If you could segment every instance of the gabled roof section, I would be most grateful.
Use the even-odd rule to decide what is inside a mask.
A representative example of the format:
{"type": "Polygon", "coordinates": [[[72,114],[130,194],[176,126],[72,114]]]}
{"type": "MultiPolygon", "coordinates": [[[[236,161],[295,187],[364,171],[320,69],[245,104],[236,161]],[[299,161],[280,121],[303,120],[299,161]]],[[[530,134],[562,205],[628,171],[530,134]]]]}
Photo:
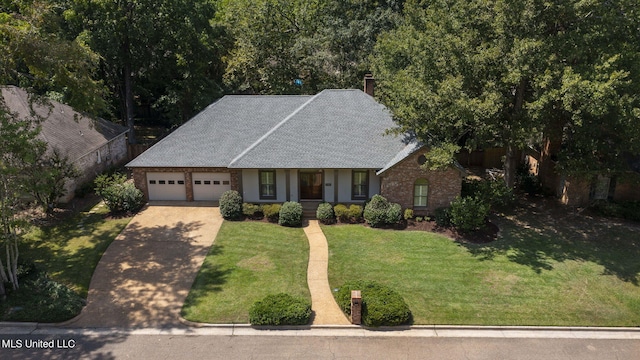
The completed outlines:
{"type": "Polygon", "coordinates": [[[129,167],[227,167],[231,161],[308,101],[313,96],[271,96],[249,95],[228,95],[216,101],[172,133],[146,151],[127,165],[129,167]]]}
{"type": "Polygon", "coordinates": [[[379,175],[383,173],[418,150],[425,145],[415,140],[413,140],[408,144],[393,157],[383,168],[379,170],[376,174],[379,175]]]}
{"type": "Polygon", "coordinates": [[[395,126],[390,114],[384,106],[378,103],[370,96],[359,90],[324,90],[292,114],[275,129],[254,143],[228,165],[232,168],[361,168],[378,169],[382,167],[399,151],[405,146],[399,138],[391,135],[384,135],[386,130],[395,126]]]}
{"type": "Polygon", "coordinates": [[[50,149],[56,148],[64,155],[73,161],[103,146],[113,139],[127,132],[127,128],[99,118],[92,119],[74,110],[69,106],[55,101],[49,101],[45,104],[30,101],[29,94],[23,89],[13,86],[7,86],[1,88],[2,96],[8,109],[22,119],[34,118],[32,114],[32,109],[36,116],[42,119],[39,138],[47,143],[50,149]]]}

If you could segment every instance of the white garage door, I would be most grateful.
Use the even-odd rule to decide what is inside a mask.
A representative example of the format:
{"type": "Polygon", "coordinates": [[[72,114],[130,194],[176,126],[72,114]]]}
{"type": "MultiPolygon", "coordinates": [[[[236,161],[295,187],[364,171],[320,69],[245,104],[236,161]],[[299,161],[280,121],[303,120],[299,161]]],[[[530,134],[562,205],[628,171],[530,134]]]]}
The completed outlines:
{"type": "Polygon", "coordinates": [[[186,187],[183,173],[169,172],[165,172],[163,173],[147,173],[147,180],[149,195],[149,200],[175,200],[186,201],[186,187]]]}
{"type": "Polygon", "coordinates": [[[199,201],[206,201],[219,200],[222,194],[226,191],[231,190],[230,179],[230,173],[193,173],[192,175],[194,200],[199,201]]]}

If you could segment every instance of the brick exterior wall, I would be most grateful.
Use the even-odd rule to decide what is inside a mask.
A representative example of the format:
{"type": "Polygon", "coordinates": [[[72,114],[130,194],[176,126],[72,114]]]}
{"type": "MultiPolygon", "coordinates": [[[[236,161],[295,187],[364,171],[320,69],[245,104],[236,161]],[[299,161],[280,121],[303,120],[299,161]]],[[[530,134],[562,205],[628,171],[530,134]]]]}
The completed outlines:
{"type": "Polygon", "coordinates": [[[133,168],[133,178],[135,186],[143,192],[145,201],[148,201],[149,196],[146,178],[146,172],[182,172],[185,176],[185,181],[187,201],[194,201],[193,190],[192,173],[205,173],[209,172],[214,173],[230,173],[230,181],[231,189],[241,192],[241,170],[222,168],[194,168],[190,167],[180,168],[174,168],[159,167],[155,168],[133,168]]]}
{"type": "Polygon", "coordinates": [[[636,174],[629,179],[618,180],[616,186],[615,192],[613,197],[614,201],[640,201],[640,175],[636,174]]]}
{"type": "Polygon", "coordinates": [[[383,173],[381,177],[381,189],[380,194],[386,198],[391,202],[399,203],[403,209],[411,207],[416,215],[425,215],[432,214],[437,208],[449,206],[451,202],[455,197],[460,195],[462,183],[462,175],[461,171],[455,168],[451,167],[445,170],[433,171],[427,170],[423,170],[418,163],[418,157],[425,153],[421,151],[417,151],[383,173]],[[428,187],[427,208],[413,208],[414,193],[414,184],[416,180],[422,178],[428,180],[428,187]]]}

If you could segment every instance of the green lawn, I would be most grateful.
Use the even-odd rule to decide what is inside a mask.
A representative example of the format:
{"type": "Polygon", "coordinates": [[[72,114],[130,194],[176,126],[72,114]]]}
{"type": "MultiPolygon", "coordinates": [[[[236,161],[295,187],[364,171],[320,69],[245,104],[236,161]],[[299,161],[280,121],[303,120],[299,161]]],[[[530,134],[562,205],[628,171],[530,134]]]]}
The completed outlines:
{"type": "Polygon", "coordinates": [[[338,287],[344,282],[357,279],[374,280],[387,284],[402,294],[413,312],[415,324],[541,325],[612,326],[640,326],[640,228],[585,218],[564,219],[548,215],[535,215],[535,209],[528,210],[495,219],[501,227],[501,237],[493,243],[482,245],[462,244],[432,233],[373,229],[358,225],[322,226],[330,249],[329,280],[332,288],[338,287]]]}
{"type": "Polygon", "coordinates": [[[285,292],[295,296],[300,296],[310,299],[306,278],[306,272],[308,264],[308,243],[302,228],[289,228],[262,222],[236,222],[224,221],[211,249],[200,270],[183,307],[182,316],[189,320],[199,322],[224,323],[249,323],[248,312],[253,303],[269,294],[285,292]]]}
{"type": "Polygon", "coordinates": [[[93,271],[105,250],[128,223],[132,219],[129,217],[117,219],[104,218],[108,211],[105,206],[98,206],[94,208],[94,213],[84,212],[54,226],[35,227],[26,235],[20,250],[20,258],[26,261],[32,261],[49,273],[53,279],[70,287],[82,296],[86,298],[93,271]]]}

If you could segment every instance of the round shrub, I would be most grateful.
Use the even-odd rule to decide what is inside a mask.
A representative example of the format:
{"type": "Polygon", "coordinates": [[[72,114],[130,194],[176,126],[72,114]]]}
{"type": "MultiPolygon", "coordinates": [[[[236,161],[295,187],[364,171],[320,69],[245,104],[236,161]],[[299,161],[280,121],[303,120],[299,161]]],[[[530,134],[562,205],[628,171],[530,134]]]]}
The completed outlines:
{"type": "Polygon", "coordinates": [[[441,227],[447,227],[451,226],[451,219],[450,212],[449,208],[443,207],[441,208],[437,208],[435,211],[434,215],[434,219],[437,225],[441,227]]]}
{"type": "Polygon", "coordinates": [[[387,223],[387,211],[389,207],[389,202],[383,196],[379,195],[374,195],[371,200],[367,204],[364,209],[364,218],[371,227],[379,227],[387,223]]]}
{"type": "Polygon", "coordinates": [[[408,306],[400,295],[389,287],[375,282],[367,281],[356,281],[346,283],[339,289],[335,296],[338,304],[348,317],[351,313],[351,290],[361,290],[362,300],[362,321],[365,326],[395,326],[409,323],[411,319],[411,312],[408,306]]]}
{"type": "Polygon", "coordinates": [[[358,222],[362,219],[363,210],[362,206],[353,204],[349,206],[348,212],[349,216],[353,221],[358,222]]]}
{"type": "Polygon", "coordinates": [[[280,209],[278,223],[283,226],[288,226],[292,227],[299,226],[302,224],[303,209],[301,204],[297,202],[285,202],[280,209]]]}
{"type": "Polygon", "coordinates": [[[334,222],[335,222],[335,217],[333,207],[330,203],[320,203],[316,211],[316,216],[319,221],[324,224],[330,224],[334,222]]]}
{"type": "Polygon", "coordinates": [[[401,220],[402,216],[402,210],[400,205],[396,203],[391,203],[387,209],[386,214],[386,223],[392,225],[396,224],[401,220]]]}
{"type": "Polygon", "coordinates": [[[267,219],[271,222],[278,222],[280,210],[281,210],[281,205],[279,204],[263,204],[261,207],[262,212],[267,219]]]}
{"type": "Polygon", "coordinates": [[[285,293],[279,293],[281,294],[269,295],[253,304],[249,311],[249,320],[252,325],[305,325],[309,323],[311,315],[311,305],[309,301],[303,298],[297,298],[285,293]]]}
{"type": "Polygon", "coordinates": [[[231,220],[236,220],[242,217],[243,206],[242,197],[236,190],[230,190],[223,193],[219,201],[219,206],[221,214],[224,219],[231,220]]]}
{"type": "Polygon", "coordinates": [[[349,222],[350,217],[350,213],[348,208],[344,205],[343,204],[339,204],[334,207],[334,213],[337,218],[342,222],[344,223],[349,222]]]}
{"type": "Polygon", "coordinates": [[[414,218],[414,213],[413,209],[407,208],[406,210],[405,208],[404,214],[403,216],[404,220],[410,220],[414,218]]]}
{"type": "Polygon", "coordinates": [[[129,182],[121,184],[117,183],[108,186],[100,191],[101,192],[101,196],[109,210],[114,213],[129,212],[137,212],[144,204],[144,197],[143,192],[136,188],[134,184],[129,182]]]}
{"type": "Polygon", "coordinates": [[[490,205],[477,197],[456,197],[452,203],[450,208],[451,222],[457,229],[466,232],[476,230],[483,227],[488,214],[489,213],[490,205]]]}

